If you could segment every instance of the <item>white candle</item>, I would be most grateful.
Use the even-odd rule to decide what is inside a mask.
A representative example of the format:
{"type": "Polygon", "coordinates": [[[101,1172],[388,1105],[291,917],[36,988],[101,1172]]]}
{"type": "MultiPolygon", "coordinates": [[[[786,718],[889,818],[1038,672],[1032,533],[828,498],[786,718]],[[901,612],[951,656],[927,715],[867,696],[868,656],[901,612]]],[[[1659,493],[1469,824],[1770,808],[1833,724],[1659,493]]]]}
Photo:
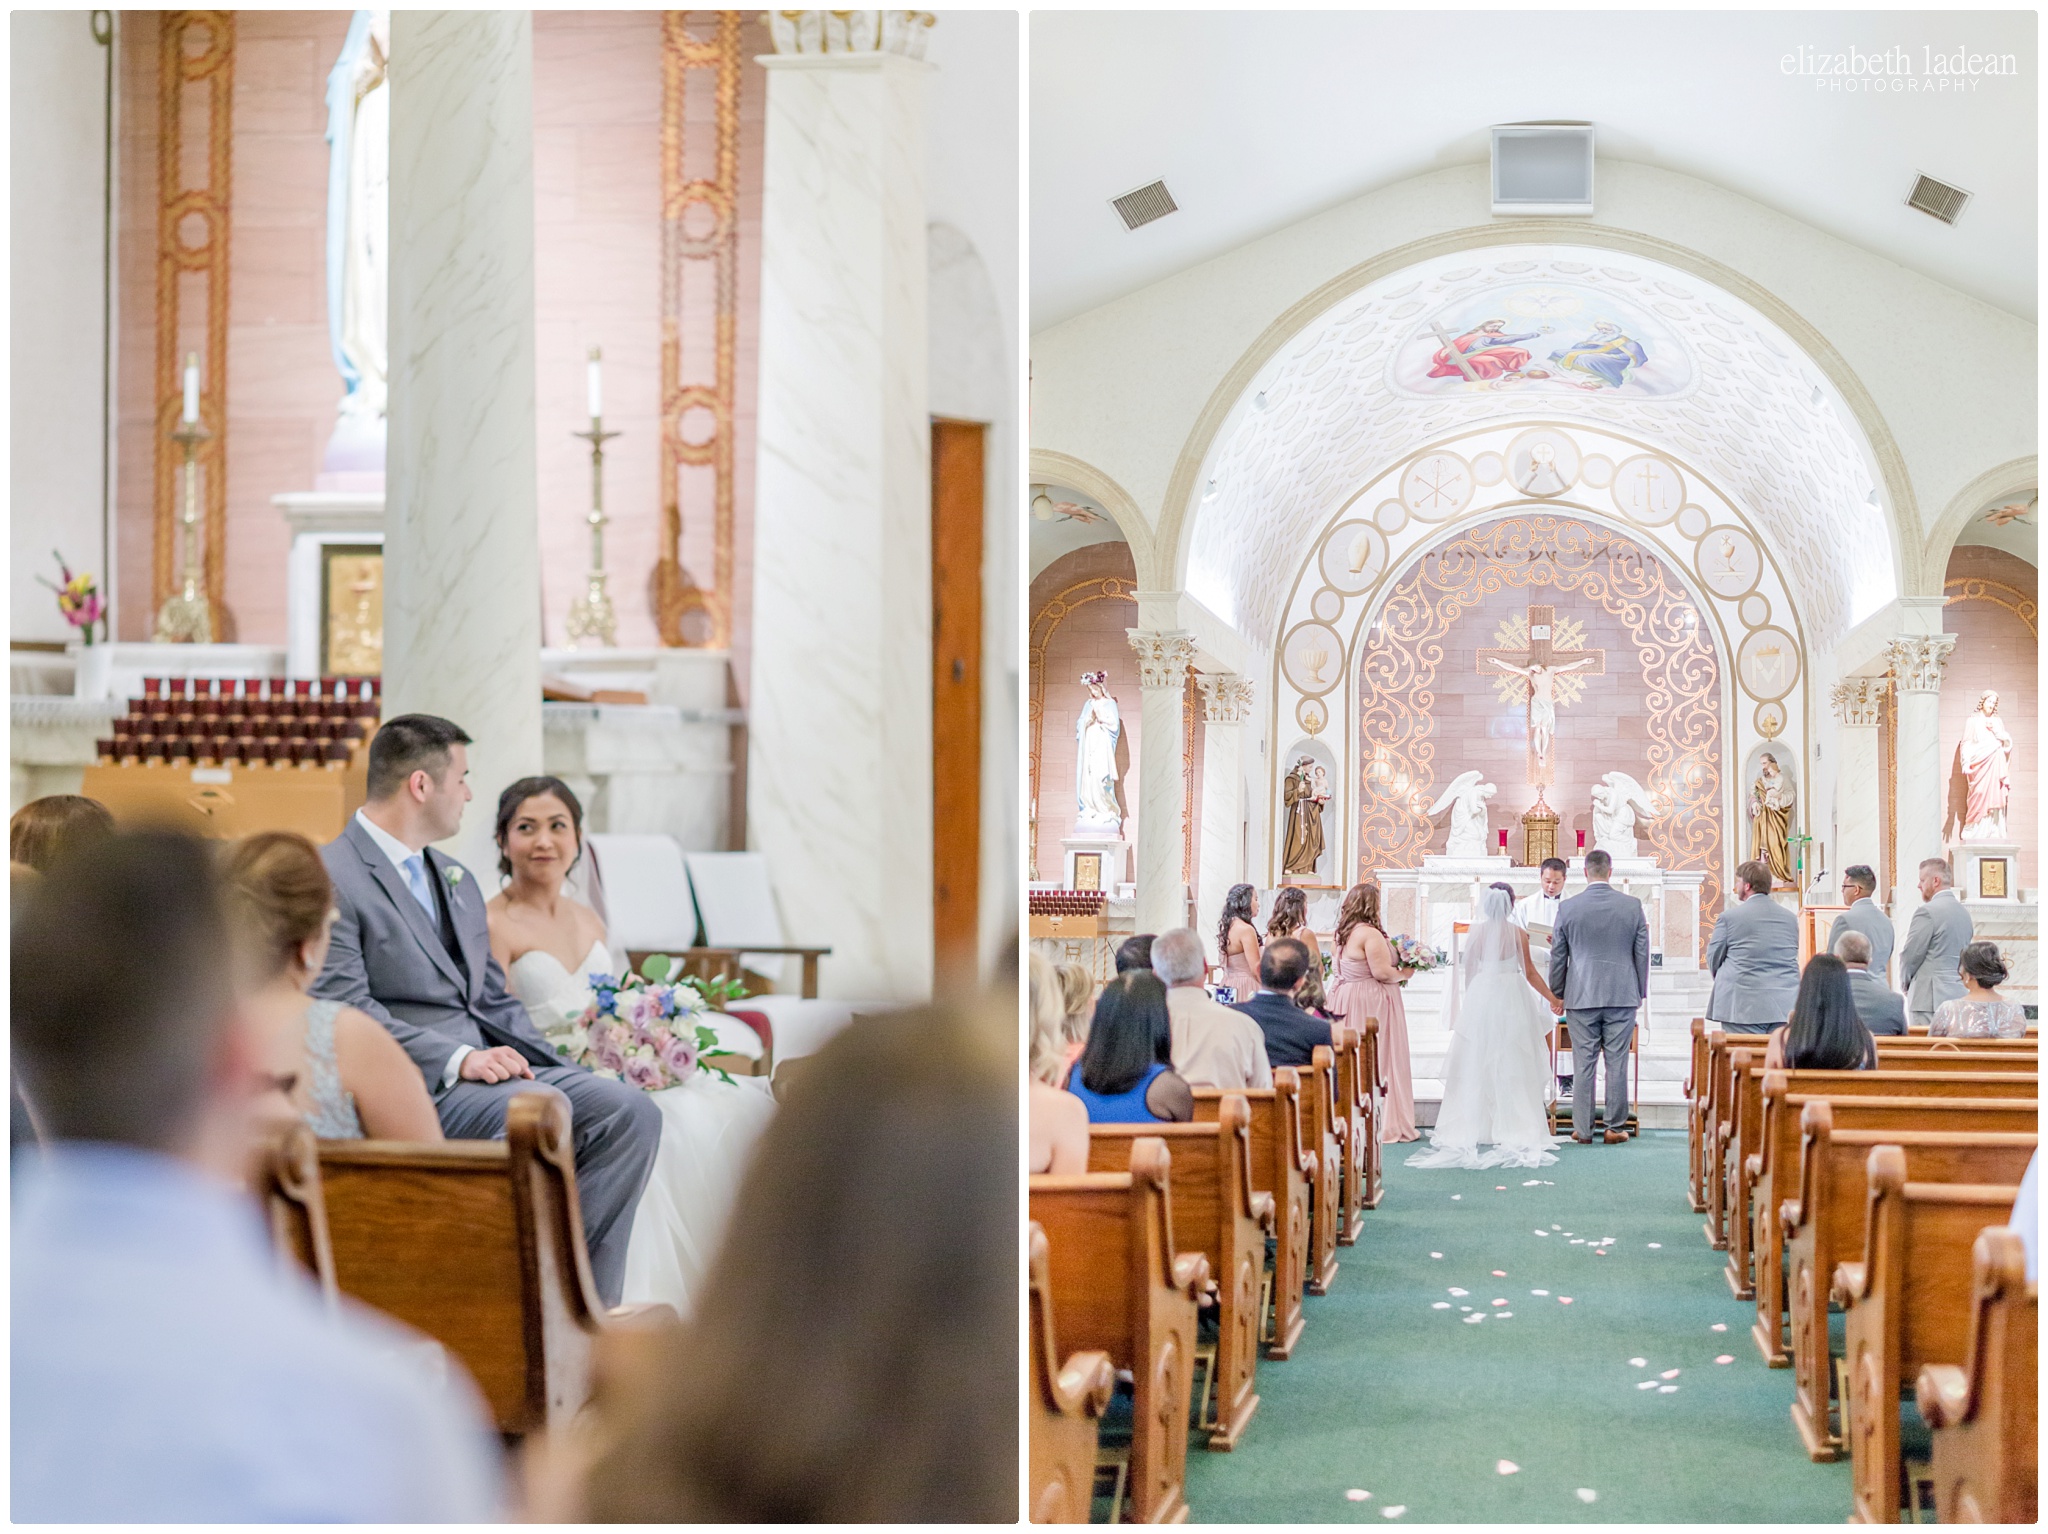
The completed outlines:
{"type": "Polygon", "coordinates": [[[592,347],[589,354],[588,369],[588,409],[593,421],[602,417],[602,400],[600,348],[592,347]]]}
{"type": "Polygon", "coordinates": [[[188,356],[183,378],[183,421],[188,424],[196,423],[199,417],[199,375],[196,353],[188,356]]]}

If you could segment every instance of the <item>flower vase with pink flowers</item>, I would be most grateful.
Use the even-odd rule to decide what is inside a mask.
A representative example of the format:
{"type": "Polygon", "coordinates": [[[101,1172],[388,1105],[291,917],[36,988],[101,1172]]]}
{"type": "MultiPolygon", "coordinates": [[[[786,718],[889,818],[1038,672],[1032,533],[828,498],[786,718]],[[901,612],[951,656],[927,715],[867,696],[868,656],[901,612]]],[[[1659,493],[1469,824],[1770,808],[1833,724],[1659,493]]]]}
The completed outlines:
{"type": "Polygon", "coordinates": [[[594,998],[568,1029],[546,1036],[558,1054],[599,1074],[650,1092],[685,1083],[700,1071],[733,1085],[733,1077],[704,1058],[718,1047],[718,1034],[709,1021],[720,1004],[745,994],[737,983],[680,975],[674,959],[656,954],[643,963],[641,973],[618,977],[597,972],[587,977],[594,998]]]}

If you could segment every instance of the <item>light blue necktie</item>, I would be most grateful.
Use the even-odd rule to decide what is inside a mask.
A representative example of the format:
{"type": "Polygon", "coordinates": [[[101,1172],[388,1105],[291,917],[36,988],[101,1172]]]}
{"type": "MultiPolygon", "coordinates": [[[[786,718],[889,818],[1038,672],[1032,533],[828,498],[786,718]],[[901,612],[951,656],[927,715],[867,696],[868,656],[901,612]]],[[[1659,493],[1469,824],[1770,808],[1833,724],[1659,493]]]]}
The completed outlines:
{"type": "Polygon", "coordinates": [[[402,864],[408,886],[430,919],[438,920],[438,915],[423,854],[415,853],[402,864]]]}

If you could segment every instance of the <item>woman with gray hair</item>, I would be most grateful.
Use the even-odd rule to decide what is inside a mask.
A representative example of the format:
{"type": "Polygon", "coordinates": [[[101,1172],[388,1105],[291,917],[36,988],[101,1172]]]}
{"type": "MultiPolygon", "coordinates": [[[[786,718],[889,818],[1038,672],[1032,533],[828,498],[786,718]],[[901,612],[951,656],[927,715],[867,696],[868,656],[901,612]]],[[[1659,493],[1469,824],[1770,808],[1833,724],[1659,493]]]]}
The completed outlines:
{"type": "Polygon", "coordinates": [[[1951,1037],[2018,1038],[2026,1034],[2025,1008],[2000,996],[1997,988],[2008,978],[2009,971],[1995,943],[1975,940],[1964,947],[1958,967],[1966,990],[1964,996],[1941,1002],[1930,1024],[1929,1035],[1951,1037]]]}

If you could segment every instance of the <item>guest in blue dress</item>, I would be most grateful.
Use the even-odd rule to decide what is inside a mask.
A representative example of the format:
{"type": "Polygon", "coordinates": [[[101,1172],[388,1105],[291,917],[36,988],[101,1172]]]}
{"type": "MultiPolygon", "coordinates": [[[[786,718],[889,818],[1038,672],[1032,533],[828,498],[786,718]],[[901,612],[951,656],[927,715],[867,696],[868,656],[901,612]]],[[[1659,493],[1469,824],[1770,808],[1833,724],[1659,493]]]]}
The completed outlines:
{"type": "Polygon", "coordinates": [[[1192,1092],[1185,1080],[1173,1071],[1171,1062],[1172,1034],[1165,985],[1151,970],[1134,970],[1120,975],[1106,986],[1097,1002],[1086,1047],[1067,1087],[1083,1101],[1091,1123],[1191,1122],[1193,1114],[1192,1092]]]}

